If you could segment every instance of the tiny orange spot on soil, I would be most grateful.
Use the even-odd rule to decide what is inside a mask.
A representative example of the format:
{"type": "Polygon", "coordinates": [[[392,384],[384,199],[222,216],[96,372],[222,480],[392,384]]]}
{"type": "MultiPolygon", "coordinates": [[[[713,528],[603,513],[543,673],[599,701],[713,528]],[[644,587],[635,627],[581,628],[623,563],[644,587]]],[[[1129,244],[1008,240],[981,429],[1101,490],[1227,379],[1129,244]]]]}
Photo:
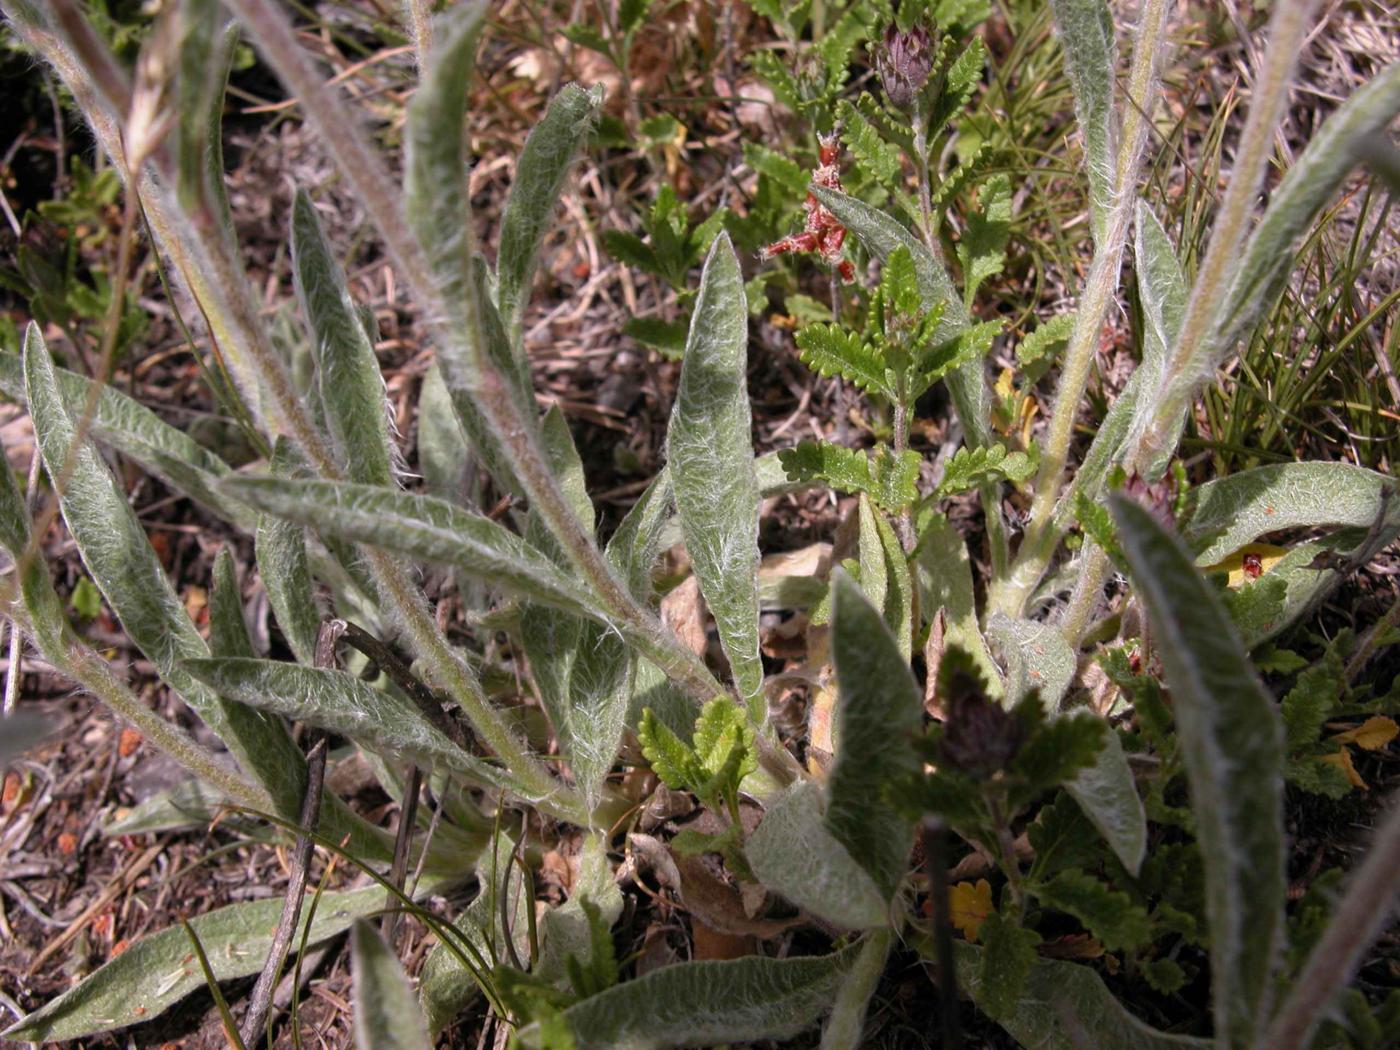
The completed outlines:
{"type": "Polygon", "coordinates": [[[114,942],[109,958],[115,958],[124,952],[129,947],[129,941],[124,938],[114,942]]]}
{"type": "Polygon", "coordinates": [[[131,757],[142,744],[142,736],[137,730],[128,727],[123,729],[120,735],[118,746],[118,752],[121,758],[131,757]]]}
{"type": "Polygon", "coordinates": [[[63,832],[58,836],[57,843],[60,853],[66,856],[71,856],[76,852],[78,845],[78,840],[76,835],[70,832],[63,832]]]}

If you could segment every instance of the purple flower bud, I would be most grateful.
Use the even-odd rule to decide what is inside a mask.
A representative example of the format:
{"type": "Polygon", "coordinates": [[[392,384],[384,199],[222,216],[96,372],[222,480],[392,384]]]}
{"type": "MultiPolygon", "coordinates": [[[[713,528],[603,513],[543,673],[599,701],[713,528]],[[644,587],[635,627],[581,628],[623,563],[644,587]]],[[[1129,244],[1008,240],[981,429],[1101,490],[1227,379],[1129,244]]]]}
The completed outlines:
{"type": "Polygon", "coordinates": [[[977,674],[969,669],[958,668],[946,676],[943,685],[946,718],[940,745],[941,756],[946,763],[974,778],[984,780],[1006,767],[1023,743],[1024,731],[1016,716],[986,694],[984,685],[977,674]]]}
{"type": "Polygon", "coordinates": [[[902,110],[910,110],[918,92],[927,82],[934,61],[932,42],[928,31],[918,24],[906,32],[900,31],[892,24],[884,31],[883,44],[876,54],[876,64],[886,96],[894,106],[902,110]]]}

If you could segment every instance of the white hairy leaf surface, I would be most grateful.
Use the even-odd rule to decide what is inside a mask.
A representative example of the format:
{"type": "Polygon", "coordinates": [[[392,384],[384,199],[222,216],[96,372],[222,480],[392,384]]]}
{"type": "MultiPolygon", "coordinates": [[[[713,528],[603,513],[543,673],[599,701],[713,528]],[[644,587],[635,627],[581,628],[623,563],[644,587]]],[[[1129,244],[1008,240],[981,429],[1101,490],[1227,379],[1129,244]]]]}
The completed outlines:
{"type": "Polygon", "coordinates": [[[765,717],[761,688],[763,676],[758,633],[758,534],[760,499],[753,459],[750,404],[746,384],[747,346],[747,310],[740,265],[727,233],[715,238],[704,268],[691,323],[677,397],[668,431],[667,456],[678,516],[697,580],[714,620],[739,693],[749,704],[756,721],[765,717]]]}
{"type": "Polygon", "coordinates": [[[363,1050],[430,1050],[431,1044],[423,1015],[420,1011],[403,968],[372,923],[366,919],[357,919],[352,926],[351,943],[353,984],[352,993],[356,1045],[363,1050]]]}
{"type": "Polygon", "coordinates": [[[1085,165],[1090,187],[1091,223],[1096,244],[1103,241],[1113,204],[1117,173],[1117,148],[1118,130],[1114,99],[1117,50],[1112,14],[1105,0],[1052,0],[1051,4],[1065,57],[1065,71],[1074,95],[1077,121],[1084,137],[1085,165]]]}
{"type": "Polygon", "coordinates": [[[1283,909],[1285,893],[1283,811],[1283,732],[1275,703],[1258,679],[1221,600],[1207,584],[1184,545],[1139,504],[1115,495],[1111,501],[1137,597],[1143,602],[1172,697],[1206,875],[1215,1022],[1223,1046],[1249,1047],[1263,1017],[1283,936],[1283,909]]]}

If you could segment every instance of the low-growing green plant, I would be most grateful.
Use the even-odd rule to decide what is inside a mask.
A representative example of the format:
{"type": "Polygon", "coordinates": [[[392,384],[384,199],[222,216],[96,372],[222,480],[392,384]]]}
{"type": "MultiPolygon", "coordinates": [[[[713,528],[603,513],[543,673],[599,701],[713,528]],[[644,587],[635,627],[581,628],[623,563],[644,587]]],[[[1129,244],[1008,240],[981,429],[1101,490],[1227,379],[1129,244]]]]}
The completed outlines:
{"type": "MultiPolygon", "coordinates": [[[[9,470],[0,484],[0,541],[13,559],[5,609],[46,661],[133,724],[203,783],[148,809],[133,827],[149,829],[222,804],[343,854],[377,878],[374,886],[230,906],[147,938],[5,1032],[17,1040],[73,1039],[153,1017],[199,984],[278,970],[285,954],[350,930],[360,1044],[423,1047],[480,995],[523,1047],[647,1047],[785,1038],[824,1016],[823,1047],[860,1046],[869,1004],[896,950],[928,960],[938,977],[946,1032],[961,989],[1013,1038],[1029,1046],[1200,1047],[1302,1048],[1335,1005],[1371,1022],[1365,1003],[1340,994],[1389,915],[1400,828],[1392,814],[1327,920],[1316,900],[1286,925],[1283,784],[1335,794],[1328,753],[1395,728],[1323,736],[1328,718],[1389,710],[1390,700],[1353,695],[1349,637],[1274,701],[1248,658],[1298,673],[1274,640],[1400,531],[1392,481],[1361,466],[1274,464],[1187,487],[1173,459],[1186,410],[1288,278],[1294,244],[1400,108],[1400,68],[1388,69],[1339,108],[1251,219],[1311,4],[1279,2],[1228,188],[1193,283],[1137,185],[1166,43],[1166,0],[1141,3],[1125,93],[1115,88],[1116,31],[1104,0],[1054,0],[1084,145],[1095,252],[1072,321],[1048,320],[1020,344],[1020,361],[1059,381],[1045,432],[998,425],[983,362],[1001,325],[974,323],[972,307],[1007,251],[1012,179],[985,179],[950,254],[943,249],[945,200],[931,192],[928,130],[968,101],[973,71],[910,58],[934,29],[905,10],[891,19],[883,100],[851,103],[878,132],[864,143],[893,212],[817,180],[807,212],[829,251],[860,251],[882,271],[849,311],[798,332],[801,358],[820,374],[848,379],[885,413],[870,451],[821,442],[756,457],[746,385],[748,306],[741,262],[725,232],[712,237],[691,309],[664,467],[604,545],[564,415],[537,409],[520,323],[561,182],[603,99],[575,85],[560,91],[519,158],[493,267],[477,250],[466,183],[463,117],[486,5],[469,3],[413,27],[423,72],[407,118],[404,186],[398,187],[273,0],[227,0],[227,6],[323,139],[409,288],[437,357],[418,408],[425,492],[406,489],[370,333],[306,193],[291,214],[291,251],[305,339],[288,362],[263,324],[232,237],[217,142],[231,32],[213,0],[186,0],[164,12],[133,75],[116,61],[69,0],[3,0],[13,24],[62,76],[149,222],[167,267],[204,316],[217,367],[269,451],[265,469],[240,472],[102,381],[56,368],[38,325],[0,363],[0,388],[27,404],[51,493],[90,576],[136,646],[229,750],[224,758],[148,709],[69,622],[37,549],[43,534],[9,470]],[[643,761],[668,791],[692,793],[713,821],[658,845],[676,859],[716,853],[732,879],[810,928],[825,953],[675,963],[630,979],[611,937],[624,905],[608,853],[639,808],[614,771],[643,761]],[[196,630],[98,448],[120,452],[255,538],[257,568],[291,659],[259,657],[245,627],[232,557],[216,563],[208,638],[196,630]],[[818,484],[858,495],[826,570],[776,590],[760,581],[759,518],[764,495],[818,484]],[[1129,250],[1144,320],[1141,365],[1072,470],[1072,440],[1098,342],[1129,250]],[[773,599],[807,618],[806,684],[812,725],[803,763],[771,715],[759,611],[773,599]],[[476,622],[507,633],[548,722],[547,740],[504,688],[494,649],[464,646],[442,631],[414,570],[422,562],[455,569],[476,622]],[[394,841],[323,789],[324,742],[302,754],[291,721],[354,742],[406,815],[394,841]],[[408,863],[423,872],[418,894],[475,880],[478,896],[451,924],[416,909],[439,937],[413,991],[370,915],[412,904],[408,863]],[[653,570],[679,535],[723,654],[719,673],[661,621],[653,570]],[[1137,1018],[1084,959],[1102,958],[1162,996],[1208,978],[1214,1021],[1137,1018]],[[585,838],[568,901],[537,910],[529,855],[564,825],[585,838]],[[963,437],[929,478],[909,434],[920,396],[946,383],[963,437]],[[946,501],[970,492],[981,502],[991,575],[981,582],[946,501]],[[459,480],[471,457],[515,503],[502,521],[473,506],[459,480]],[[952,829],[993,878],[947,886],[938,827],[952,829]],[[1329,528],[1266,559],[1262,536],[1329,528]],[[911,105],[917,118],[907,144],[886,117],[911,105]],[[432,819],[414,816],[424,774],[439,805],[432,819]],[[1012,495],[1030,509],[1018,545],[1006,507],[1012,495]],[[928,874],[910,864],[921,821],[928,874]],[[1104,607],[1114,563],[1130,578],[1104,607]]],[[[678,200],[658,219],[684,250],[662,261],[675,284],[696,255],[678,200]]],[[[828,71],[820,96],[840,108],[842,79],[828,71]]],[[[1328,1030],[1366,1046],[1360,1019],[1328,1030]]]]}

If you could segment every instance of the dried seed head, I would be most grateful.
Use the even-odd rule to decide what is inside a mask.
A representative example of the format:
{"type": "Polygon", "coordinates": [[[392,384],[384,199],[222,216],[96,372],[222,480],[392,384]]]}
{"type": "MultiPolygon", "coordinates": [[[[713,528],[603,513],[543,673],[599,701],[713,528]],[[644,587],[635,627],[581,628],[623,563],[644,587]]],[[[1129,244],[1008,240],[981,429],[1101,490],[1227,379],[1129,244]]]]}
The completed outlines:
{"type": "Polygon", "coordinates": [[[942,759],[949,765],[977,779],[986,779],[1007,766],[1023,742],[1024,730],[1016,716],[987,695],[985,684],[969,660],[959,659],[949,668],[946,658],[940,674],[940,690],[947,715],[939,748],[942,759]]]}
{"type": "Polygon", "coordinates": [[[912,108],[916,95],[928,81],[933,62],[933,43],[929,33],[919,24],[902,33],[893,23],[884,32],[882,45],[877,52],[876,64],[886,96],[895,107],[907,111],[912,108]]]}

